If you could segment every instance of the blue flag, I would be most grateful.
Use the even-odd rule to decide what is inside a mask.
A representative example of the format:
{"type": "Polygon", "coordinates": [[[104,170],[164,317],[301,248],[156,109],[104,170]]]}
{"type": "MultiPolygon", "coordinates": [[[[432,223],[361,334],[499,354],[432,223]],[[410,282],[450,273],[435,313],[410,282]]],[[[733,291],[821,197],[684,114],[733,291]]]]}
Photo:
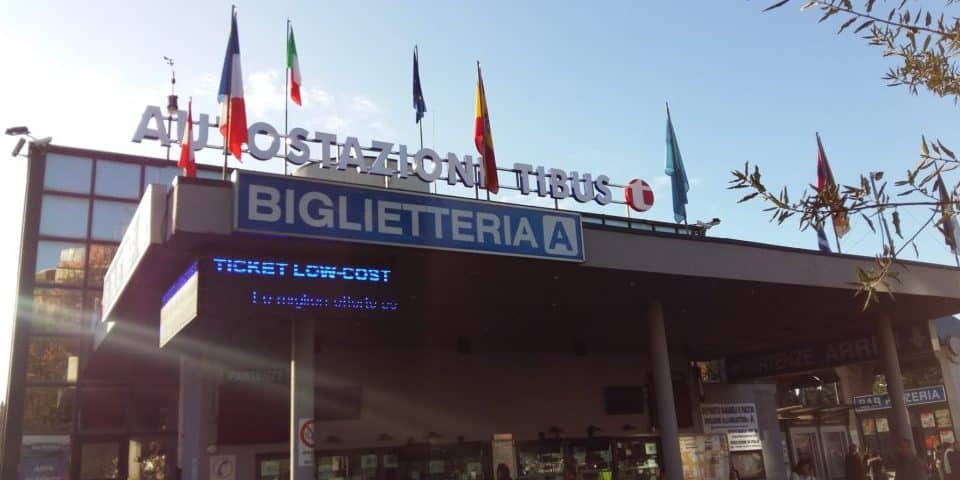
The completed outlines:
{"type": "Polygon", "coordinates": [[[817,233],[818,245],[820,251],[826,253],[832,253],[829,242],[826,236],[825,231],[820,225],[815,227],[817,233]]]}
{"type": "Polygon", "coordinates": [[[687,218],[686,209],[686,204],[688,203],[687,194],[689,190],[689,184],[682,160],[675,132],[672,123],[670,115],[669,106],[667,106],[667,111],[668,119],[666,133],[666,155],[665,174],[671,177],[672,193],[674,216],[676,223],[686,223],[687,218]]]}
{"type": "Polygon", "coordinates": [[[418,61],[418,54],[417,47],[415,47],[413,58],[413,107],[416,111],[416,122],[419,123],[423,117],[427,109],[423,95],[420,79],[418,61]]]}

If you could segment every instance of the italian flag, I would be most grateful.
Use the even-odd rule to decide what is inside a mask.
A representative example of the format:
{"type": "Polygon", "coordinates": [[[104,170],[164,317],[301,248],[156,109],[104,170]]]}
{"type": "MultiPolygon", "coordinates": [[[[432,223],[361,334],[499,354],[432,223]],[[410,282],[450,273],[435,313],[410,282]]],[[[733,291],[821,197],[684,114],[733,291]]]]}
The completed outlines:
{"type": "Polygon", "coordinates": [[[289,29],[289,33],[287,45],[287,66],[289,71],[290,85],[290,98],[298,105],[302,105],[301,100],[300,86],[302,81],[299,63],[292,26],[289,29]]]}

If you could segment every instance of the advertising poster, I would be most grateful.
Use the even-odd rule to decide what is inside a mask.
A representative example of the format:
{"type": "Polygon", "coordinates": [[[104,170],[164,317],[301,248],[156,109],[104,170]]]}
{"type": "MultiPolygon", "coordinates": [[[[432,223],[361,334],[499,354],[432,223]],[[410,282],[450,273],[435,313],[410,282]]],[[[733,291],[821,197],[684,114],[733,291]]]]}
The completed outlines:
{"type": "Polygon", "coordinates": [[[695,436],[681,436],[680,441],[681,457],[683,469],[684,480],[725,480],[729,478],[730,459],[726,444],[726,439],[724,435],[699,435],[695,436]]]}
{"type": "Polygon", "coordinates": [[[955,443],[955,439],[953,430],[949,429],[941,429],[939,433],[940,433],[940,437],[941,443],[955,443]]]}
{"type": "Polygon", "coordinates": [[[869,418],[862,421],[864,435],[876,435],[876,424],[874,419],[869,418]]]}
{"type": "Polygon", "coordinates": [[[879,433],[888,433],[890,430],[888,420],[886,417],[876,418],[876,431],[879,433]]]}
{"type": "Polygon", "coordinates": [[[934,413],[930,412],[922,412],[920,415],[920,420],[922,428],[936,428],[936,422],[934,413]]]}
{"type": "Polygon", "coordinates": [[[25,435],[23,439],[19,472],[19,480],[69,480],[70,442],[69,436],[37,436],[25,435]]]}
{"type": "Polygon", "coordinates": [[[731,453],[731,460],[732,466],[736,471],[740,480],[758,480],[765,479],[766,475],[761,451],[751,451],[749,452],[741,452],[731,453]]]}
{"type": "Polygon", "coordinates": [[[949,409],[939,409],[934,412],[936,421],[936,426],[943,428],[948,428],[953,426],[950,415],[949,409]]]}

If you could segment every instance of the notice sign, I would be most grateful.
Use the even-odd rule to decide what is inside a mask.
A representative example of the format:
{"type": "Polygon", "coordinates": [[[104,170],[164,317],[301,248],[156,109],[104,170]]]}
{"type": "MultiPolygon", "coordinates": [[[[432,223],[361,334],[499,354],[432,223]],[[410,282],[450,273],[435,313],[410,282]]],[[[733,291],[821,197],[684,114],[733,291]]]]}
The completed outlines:
{"type": "Polygon", "coordinates": [[[704,433],[726,433],[731,431],[758,430],[758,424],[756,412],[756,405],[752,403],[724,403],[722,404],[701,404],[701,412],[704,433]]]}
{"type": "MultiPolygon", "coordinates": [[[[942,385],[904,390],[904,398],[906,405],[910,406],[915,405],[929,404],[946,402],[946,395],[944,385],[942,385]]],[[[891,408],[891,400],[889,394],[880,394],[878,395],[866,395],[854,396],[854,405],[857,412],[880,410],[891,408]]]]}
{"type": "Polygon", "coordinates": [[[470,199],[431,195],[298,178],[236,171],[233,178],[235,185],[235,231],[273,234],[421,248],[448,250],[580,262],[584,261],[583,236],[580,216],[575,213],[478,201],[470,199]]]}
{"type": "Polygon", "coordinates": [[[756,405],[752,403],[725,403],[721,404],[701,404],[701,412],[704,432],[709,434],[714,433],[726,434],[728,445],[730,451],[745,451],[762,449],[759,433],[756,405]]]}
{"type": "Polygon", "coordinates": [[[727,432],[727,436],[729,451],[733,452],[742,451],[761,450],[762,446],[758,430],[744,430],[740,431],[733,431],[727,432]]]}

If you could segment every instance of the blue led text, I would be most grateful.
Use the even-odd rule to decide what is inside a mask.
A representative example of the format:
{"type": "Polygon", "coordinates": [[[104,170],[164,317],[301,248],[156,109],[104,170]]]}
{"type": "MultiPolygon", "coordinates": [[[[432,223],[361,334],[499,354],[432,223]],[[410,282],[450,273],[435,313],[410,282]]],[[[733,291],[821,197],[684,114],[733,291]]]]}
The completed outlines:
{"type": "Polygon", "coordinates": [[[385,269],[351,266],[326,265],[306,263],[283,262],[252,259],[243,259],[216,257],[213,260],[217,272],[238,275],[247,275],[263,277],[321,279],[354,281],[378,283],[389,283],[391,270],[385,269]]]}

